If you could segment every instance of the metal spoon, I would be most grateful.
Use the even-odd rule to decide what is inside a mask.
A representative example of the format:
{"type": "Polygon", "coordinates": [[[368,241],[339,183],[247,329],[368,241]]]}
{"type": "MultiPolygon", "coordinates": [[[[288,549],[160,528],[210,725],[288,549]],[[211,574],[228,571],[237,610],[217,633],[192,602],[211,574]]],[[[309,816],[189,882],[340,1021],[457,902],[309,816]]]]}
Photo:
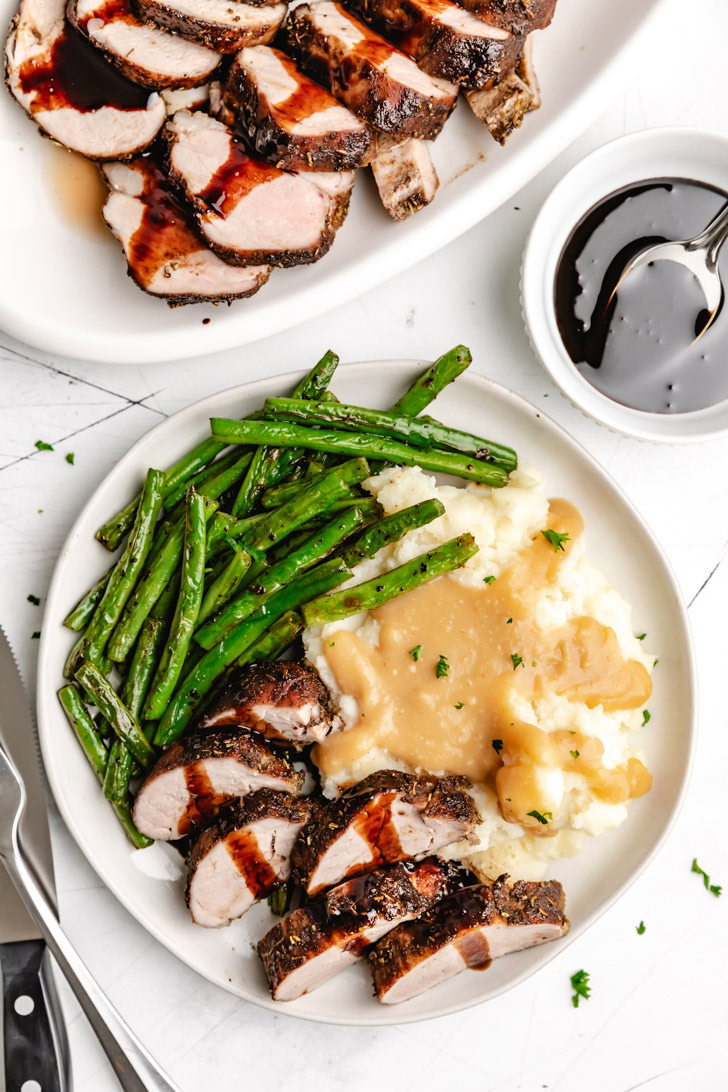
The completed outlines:
{"type": "Polygon", "coordinates": [[[712,324],[719,310],[723,296],[723,288],[718,267],[718,260],[721,248],[728,237],[728,205],[727,203],[705,229],[693,239],[655,244],[645,247],[629,262],[621,274],[610,297],[610,302],[627,276],[636,269],[660,261],[671,261],[682,265],[692,273],[698,281],[705,296],[708,318],[696,339],[702,336],[712,324]]]}

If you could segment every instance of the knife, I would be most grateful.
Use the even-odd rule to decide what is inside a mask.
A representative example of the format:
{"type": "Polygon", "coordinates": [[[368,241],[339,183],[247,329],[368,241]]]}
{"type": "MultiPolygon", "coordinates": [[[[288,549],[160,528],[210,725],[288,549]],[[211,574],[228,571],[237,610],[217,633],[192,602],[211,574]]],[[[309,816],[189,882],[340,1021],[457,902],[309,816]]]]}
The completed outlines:
{"type": "MultiPolygon", "coordinates": [[[[34,785],[42,790],[36,763],[31,772],[30,784],[26,784],[19,768],[28,751],[28,737],[20,721],[10,720],[0,712],[2,732],[0,736],[0,863],[4,865],[13,884],[68,982],[96,1035],[124,1092],[179,1092],[108,999],[79,956],[60,924],[42,877],[42,861],[37,869],[29,847],[38,844],[38,830],[33,821],[37,813],[36,802],[28,800],[34,785]]],[[[12,653],[0,627],[0,707],[7,701],[8,709],[18,692],[25,697],[12,653]]],[[[14,1092],[19,1086],[15,1076],[9,1092],[14,1092]]]]}
{"type": "MultiPolygon", "coordinates": [[[[34,1079],[45,1092],[66,1092],[70,1087],[70,1058],[64,1023],[45,942],[17,893],[5,868],[0,863],[0,969],[2,981],[2,1006],[5,1085],[8,1092],[34,1079]]],[[[11,725],[20,742],[16,757],[29,790],[30,802],[23,822],[23,840],[29,855],[36,864],[39,879],[51,905],[56,909],[55,882],[46,804],[34,726],[20,676],[4,633],[0,629],[0,741],[4,742],[11,725]]]]}

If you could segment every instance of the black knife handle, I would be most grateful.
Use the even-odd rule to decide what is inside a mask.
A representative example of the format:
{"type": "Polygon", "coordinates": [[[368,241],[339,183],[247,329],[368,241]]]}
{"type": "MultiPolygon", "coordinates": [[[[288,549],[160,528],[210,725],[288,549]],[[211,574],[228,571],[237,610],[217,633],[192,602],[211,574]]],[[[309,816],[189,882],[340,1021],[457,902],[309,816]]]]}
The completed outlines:
{"type": "Polygon", "coordinates": [[[63,1092],[54,1037],[41,978],[41,969],[45,948],[43,939],[0,944],[0,965],[2,970],[5,1071],[5,1084],[7,1092],[19,1092],[25,1082],[35,1080],[44,1092],[63,1092]]]}

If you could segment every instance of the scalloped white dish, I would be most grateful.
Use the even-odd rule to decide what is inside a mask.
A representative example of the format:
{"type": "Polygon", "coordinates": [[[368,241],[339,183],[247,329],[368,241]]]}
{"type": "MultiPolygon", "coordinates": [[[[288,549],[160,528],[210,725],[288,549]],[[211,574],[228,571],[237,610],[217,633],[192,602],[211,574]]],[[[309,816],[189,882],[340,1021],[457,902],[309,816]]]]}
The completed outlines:
{"type": "MultiPolygon", "coordinates": [[[[359,171],[350,212],[330,254],[316,265],[276,271],[257,296],[226,306],[196,305],[171,309],[161,300],[147,297],[129,280],[119,245],[103,230],[93,236],[80,234],[58,213],[57,180],[50,165],[47,144],[7,93],[0,94],[0,139],[4,168],[0,175],[0,196],[6,213],[0,225],[0,328],[38,348],[97,361],[139,363],[196,356],[251,342],[310,318],[359,295],[403,271],[472,227],[515,193],[576,138],[614,94],[635,55],[642,33],[661,0],[613,0],[608,4],[560,0],[552,26],[535,34],[535,60],[545,103],[501,149],[462,101],[432,151],[442,185],[431,207],[396,225],[381,207],[370,171],[359,171]]],[[[0,25],[7,26],[18,0],[0,0],[0,25]]]]}
{"type": "MultiPolygon", "coordinates": [[[[150,431],[121,459],[83,509],[61,551],[49,593],[41,637],[37,700],[40,736],[46,768],[57,804],[77,843],[103,881],[136,919],[173,953],[215,985],[279,1013],[322,1022],[372,1025],[401,1024],[451,1013],[493,998],[538,970],[593,923],[625,891],[658,850],[678,812],[687,784],[695,741],[695,669],[687,615],[669,564],[650,530],[618,487],[582,447],[529,403],[494,382],[467,373],[438,398],[438,416],[450,423],[515,446],[522,463],[538,467],[550,496],[568,496],[584,513],[588,555],[633,605],[635,625],[649,633],[650,646],[659,656],[649,726],[641,741],[655,784],[650,793],[632,804],[628,820],[616,830],[588,842],[580,857],[555,862],[548,874],[564,884],[572,932],[562,940],[496,960],[486,973],[466,972],[411,1001],[392,1007],[380,1005],[373,997],[367,969],[357,965],[309,995],[289,1004],[272,1003],[253,946],[274,920],[264,903],[224,930],[207,930],[192,924],[183,899],[183,880],[152,879],[141,867],[158,848],[134,855],[62,713],[55,694],[62,682],[62,664],[75,635],[62,627],[62,619],[82,593],[109,565],[109,555],[93,538],[95,530],[139,484],[148,466],[166,466],[206,434],[210,415],[241,416],[258,407],[266,396],[286,395],[299,377],[291,374],[232,388],[186,408],[150,431]]],[[[339,397],[353,403],[391,405],[412,380],[418,366],[409,360],[344,365],[333,384],[339,397]]]]}

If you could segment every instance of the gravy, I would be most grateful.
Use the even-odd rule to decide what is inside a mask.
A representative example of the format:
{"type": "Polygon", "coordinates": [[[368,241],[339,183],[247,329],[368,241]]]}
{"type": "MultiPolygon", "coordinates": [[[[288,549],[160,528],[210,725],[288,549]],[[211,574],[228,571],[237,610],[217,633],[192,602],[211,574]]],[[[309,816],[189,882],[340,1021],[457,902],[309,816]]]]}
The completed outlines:
{"type": "Polygon", "coordinates": [[[555,582],[559,568],[584,528],[580,514],[564,500],[551,502],[548,528],[569,536],[558,551],[540,533],[490,586],[469,587],[449,578],[439,578],[373,611],[380,627],[379,648],[372,649],[347,629],[329,633],[323,652],[342,691],[355,697],[360,708],[360,721],[348,730],[331,736],[316,747],[313,758],[326,776],[338,773],[378,747],[412,767],[465,775],[475,783],[494,782],[503,816],[543,835],[555,830],[527,813],[552,811],[554,806],[542,771],[571,770],[584,775],[596,797],[615,804],[648,791],[652,778],[638,759],[611,770],[602,766],[603,746],[598,739],[567,731],[547,732],[514,716],[513,699],[555,694],[609,711],[640,708],[651,695],[651,679],[641,663],[623,658],[615,633],[592,617],[579,617],[554,630],[542,632],[533,625],[534,604],[544,587],[555,582]],[[436,665],[441,656],[447,662],[447,673],[437,677],[436,665]],[[411,650],[422,646],[416,661],[411,650]]]}

